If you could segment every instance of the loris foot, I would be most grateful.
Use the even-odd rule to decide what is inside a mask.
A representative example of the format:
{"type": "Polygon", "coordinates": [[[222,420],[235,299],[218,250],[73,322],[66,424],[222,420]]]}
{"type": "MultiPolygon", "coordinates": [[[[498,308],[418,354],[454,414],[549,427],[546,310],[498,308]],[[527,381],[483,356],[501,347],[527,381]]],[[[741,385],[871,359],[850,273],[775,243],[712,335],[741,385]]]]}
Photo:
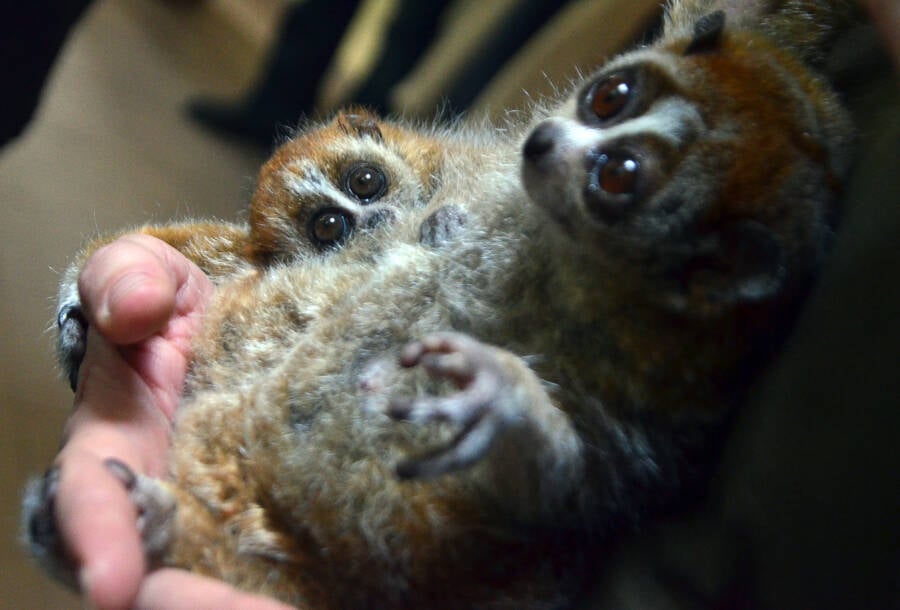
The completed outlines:
{"type": "Polygon", "coordinates": [[[80,366],[85,354],[88,323],[79,302],[61,304],[57,316],[57,346],[59,363],[72,389],[75,390],[80,366]]]}
{"type": "MultiPolygon", "coordinates": [[[[57,525],[55,509],[60,475],[59,466],[54,466],[42,478],[31,481],[26,489],[23,502],[23,529],[32,555],[49,573],[70,587],[77,589],[77,566],[68,553],[57,525]]],[[[173,495],[157,480],[136,474],[126,465],[118,460],[108,459],[105,464],[112,474],[123,483],[136,507],[138,514],[137,526],[143,540],[145,552],[150,565],[157,564],[170,543],[172,532],[175,503],[173,495]]]]}
{"type": "Polygon", "coordinates": [[[46,571],[71,588],[77,589],[77,568],[66,549],[56,523],[55,508],[60,474],[58,466],[54,466],[46,472],[44,476],[30,481],[24,493],[22,529],[32,555],[35,559],[46,571]]]}
{"type": "Polygon", "coordinates": [[[485,456],[500,433],[512,423],[523,417],[520,400],[522,372],[530,373],[522,362],[512,354],[480,342],[466,335],[455,333],[437,333],[407,345],[402,351],[400,358],[401,365],[408,368],[421,365],[432,375],[450,380],[460,388],[459,392],[446,396],[430,396],[391,399],[387,414],[394,419],[420,423],[436,421],[443,421],[458,425],[462,428],[448,445],[436,448],[426,454],[400,463],[397,467],[397,475],[403,478],[426,478],[466,468],[485,456]]]}
{"type": "Polygon", "coordinates": [[[105,460],[105,465],[125,486],[137,511],[137,525],[143,541],[144,551],[150,566],[158,565],[172,540],[176,505],[175,497],[164,485],[161,481],[139,474],[134,473],[132,469],[121,461],[112,458],[105,460]]]}

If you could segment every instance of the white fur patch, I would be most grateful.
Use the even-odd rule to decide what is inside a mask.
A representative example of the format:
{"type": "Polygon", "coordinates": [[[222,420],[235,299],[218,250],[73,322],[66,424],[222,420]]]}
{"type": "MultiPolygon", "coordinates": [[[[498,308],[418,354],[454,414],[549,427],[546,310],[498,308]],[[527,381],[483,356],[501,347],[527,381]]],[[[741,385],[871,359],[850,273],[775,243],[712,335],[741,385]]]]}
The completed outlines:
{"type": "Polygon", "coordinates": [[[661,99],[653,105],[647,113],[608,128],[589,126],[569,119],[555,118],[551,119],[561,130],[562,137],[556,143],[562,153],[574,150],[582,151],[608,142],[651,134],[676,146],[680,145],[694,136],[703,126],[702,118],[694,104],[681,98],[670,97],[661,99]]]}
{"type": "Polygon", "coordinates": [[[697,132],[702,125],[702,119],[694,104],[681,98],[663,98],[655,103],[648,112],[639,117],[619,124],[603,131],[604,140],[615,139],[651,133],[677,146],[697,132]]]}
{"type": "Polygon", "coordinates": [[[314,196],[323,196],[338,200],[342,200],[345,196],[332,182],[328,176],[323,173],[317,163],[309,159],[298,159],[290,164],[285,170],[281,172],[281,177],[286,189],[293,195],[299,198],[314,196]]]}

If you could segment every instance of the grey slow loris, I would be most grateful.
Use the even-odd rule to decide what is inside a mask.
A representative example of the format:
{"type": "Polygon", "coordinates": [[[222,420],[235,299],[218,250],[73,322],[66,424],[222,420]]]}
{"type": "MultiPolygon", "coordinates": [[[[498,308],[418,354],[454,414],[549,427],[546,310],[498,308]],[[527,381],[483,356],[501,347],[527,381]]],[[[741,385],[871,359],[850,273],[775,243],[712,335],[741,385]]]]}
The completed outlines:
{"type": "Polygon", "coordinates": [[[147,528],[148,552],[164,564],[182,566],[309,608],[558,607],[576,598],[585,567],[611,533],[675,502],[719,432],[718,424],[752,374],[758,352],[775,338],[821,259],[848,154],[850,130],[836,98],[810,68],[818,57],[793,41],[819,49],[853,3],[749,3],[673,2],[660,41],[618,58],[584,81],[564,103],[525,135],[475,132],[471,148],[442,156],[440,185],[425,207],[397,217],[378,248],[355,240],[313,264],[276,265],[223,285],[197,347],[192,380],[174,439],[171,481],[154,481],[113,466],[158,525],[147,528]],[[517,152],[523,140],[525,194],[520,184],[517,152]],[[278,345],[284,323],[291,326],[290,340],[278,345]]]}

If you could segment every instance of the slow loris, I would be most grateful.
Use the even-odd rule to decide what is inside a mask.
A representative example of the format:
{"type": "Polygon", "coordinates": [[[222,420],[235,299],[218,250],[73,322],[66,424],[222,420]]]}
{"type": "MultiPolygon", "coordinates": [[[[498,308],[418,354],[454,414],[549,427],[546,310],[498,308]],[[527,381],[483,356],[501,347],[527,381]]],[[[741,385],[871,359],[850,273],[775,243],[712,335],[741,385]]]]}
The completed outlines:
{"type": "Polygon", "coordinates": [[[157,481],[111,466],[135,492],[143,510],[162,517],[146,538],[153,557],[309,608],[547,608],[570,603],[608,536],[677,501],[718,440],[720,422],[756,368],[758,354],[777,337],[822,257],[850,144],[850,128],[836,97],[812,70],[831,33],[841,28],[853,2],[673,2],[660,41],[616,59],[586,80],[556,110],[540,114],[532,132],[477,132],[477,144],[441,157],[439,185],[425,206],[400,216],[380,238],[378,249],[355,239],[312,264],[279,264],[222,286],[196,350],[193,376],[173,442],[171,480],[157,481]]]}
{"type": "Polygon", "coordinates": [[[90,241],[67,269],[60,286],[57,314],[58,336],[57,353],[62,371],[74,389],[85,347],[86,321],[82,313],[76,280],[85,261],[95,250],[129,231],[155,236],[182,252],[216,282],[272,266],[297,263],[308,264],[343,246],[350,237],[367,242],[376,251],[381,245],[380,234],[404,211],[423,207],[440,182],[439,167],[445,150],[461,146],[439,129],[412,129],[398,122],[383,121],[364,109],[352,108],[339,113],[327,123],[305,125],[298,134],[281,145],[259,171],[246,223],[206,220],[190,220],[160,224],[147,224],[90,241]]]}

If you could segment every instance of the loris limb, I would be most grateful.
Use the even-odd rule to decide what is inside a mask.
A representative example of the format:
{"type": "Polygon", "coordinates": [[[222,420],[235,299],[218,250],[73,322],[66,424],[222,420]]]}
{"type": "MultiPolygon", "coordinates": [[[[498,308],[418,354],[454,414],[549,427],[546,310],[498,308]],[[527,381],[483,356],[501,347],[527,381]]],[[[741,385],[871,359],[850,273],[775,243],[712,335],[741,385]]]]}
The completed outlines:
{"type": "Polygon", "coordinates": [[[502,349],[484,344],[469,336],[457,333],[436,333],[408,345],[401,351],[401,365],[405,367],[423,366],[431,375],[452,381],[461,391],[445,396],[396,397],[389,402],[387,412],[392,418],[419,423],[446,422],[459,426],[459,431],[448,444],[402,462],[396,468],[402,478],[423,478],[437,476],[479,465],[486,477],[485,489],[527,520],[546,510],[555,510],[575,489],[583,468],[581,443],[568,416],[554,404],[539,379],[519,357],[502,349]]]}
{"type": "MultiPolygon", "coordinates": [[[[77,566],[68,553],[57,525],[55,508],[59,477],[59,466],[54,466],[40,479],[31,481],[25,492],[23,516],[32,554],[46,570],[68,586],[77,589],[77,566]]],[[[106,468],[126,487],[137,512],[137,526],[141,536],[148,563],[152,566],[159,564],[172,539],[175,510],[175,497],[162,482],[135,473],[121,461],[112,458],[105,461],[106,468]]]]}

